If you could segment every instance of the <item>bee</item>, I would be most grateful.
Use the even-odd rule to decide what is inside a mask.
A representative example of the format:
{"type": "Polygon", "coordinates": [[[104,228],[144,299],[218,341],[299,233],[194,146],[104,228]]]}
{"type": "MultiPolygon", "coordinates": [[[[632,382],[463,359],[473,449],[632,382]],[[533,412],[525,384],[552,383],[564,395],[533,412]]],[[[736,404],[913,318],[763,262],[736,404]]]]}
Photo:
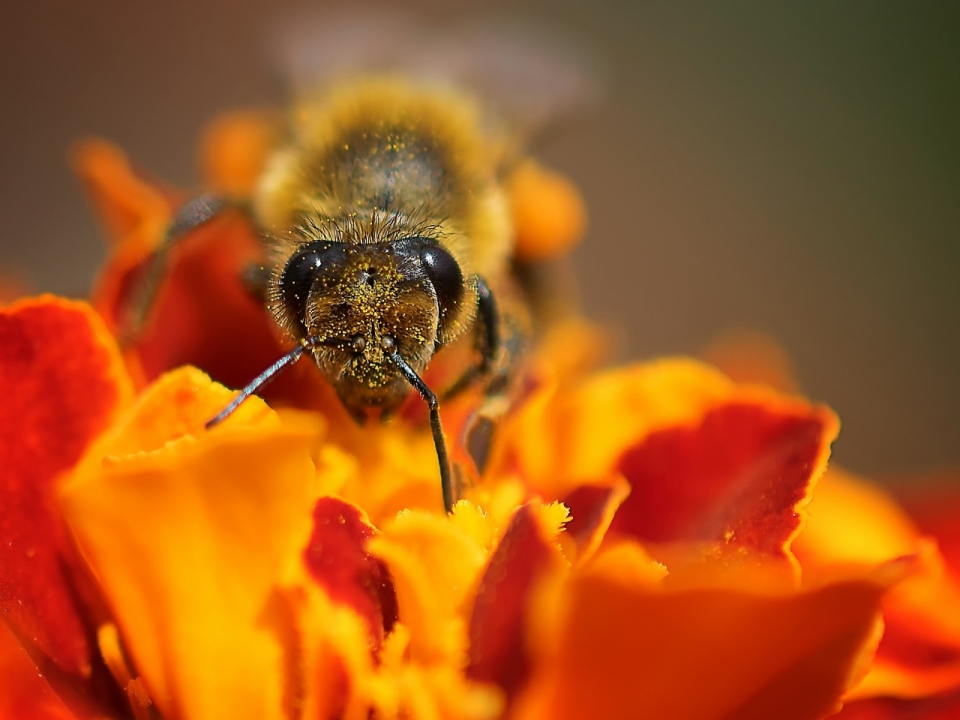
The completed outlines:
{"type": "MultiPolygon", "coordinates": [[[[503,319],[496,300],[501,288],[510,285],[513,234],[505,188],[506,168],[517,150],[511,135],[492,129],[489,120],[474,97],[447,84],[418,81],[395,75],[352,76],[300,101],[294,109],[288,141],[274,153],[252,199],[243,205],[263,235],[264,261],[251,276],[269,314],[294,347],[241,390],[232,403],[206,425],[216,426],[277,373],[307,354],[350,414],[361,425],[374,415],[387,420],[414,390],[428,404],[445,508],[450,513],[454,503],[451,469],[439,412],[440,397],[422,378],[436,353],[465,335],[473,335],[478,358],[442,396],[449,397],[476,382],[489,381],[497,365],[503,365],[503,319]]],[[[148,267],[144,290],[134,302],[132,328],[142,326],[162,278],[166,252],[185,234],[236,204],[232,200],[203,194],[181,208],[170,225],[165,240],[148,267]]]]}
{"type": "Polygon", "coordinates": [[[480,127],[480,115],[465,97],[398,79],[376,78],[342,84],[321,100],[315,112],[305,110],[293,144],[279,153],[263,179],[255,213],[266,227],[288,229],[272,243],[267,305],[278,325],[297,341],[311,340],[314,360],[352,416],[363,420],[372,407],[387,417],[395,411],[437,351],[471,329],[478,330],[484,372],[488,370],[499,347],[499,321],[493,290],[506,270],[512,239],[507,203],[497,175],[498,161],[480,127]]]}

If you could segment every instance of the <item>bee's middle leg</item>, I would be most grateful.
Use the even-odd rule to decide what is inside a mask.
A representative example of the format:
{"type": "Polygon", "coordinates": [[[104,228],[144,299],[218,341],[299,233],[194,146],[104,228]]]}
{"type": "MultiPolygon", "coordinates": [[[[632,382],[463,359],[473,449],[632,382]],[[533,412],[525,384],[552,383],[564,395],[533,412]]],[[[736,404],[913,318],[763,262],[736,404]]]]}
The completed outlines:
{"type": "Polygon", "coordinates": [[[481,361],[464,372],[443,394],[443,400],[447,401],[459,395],[480,380],[489,378],[495,368],[497,357],[501,347],[501,319],[494,295],[486,283],[482,278],[477,278],[477,318],[481,327],[477,338],[481,361]]]}
{"type": "Polygon", "coordinates": [[[476,382],[484,382],[484,393],[482,401],[474,413],[464,433],[464,446],[479,473],[483,473],[491,452],[495,434],[501,418],[510,404],[511,381],[525,344],[526,335],[515,318],[501,316],[492,291],[481,279],[478,283],[478,344],[480,352],[479,362],[466,371],[443,395],[446,400],[464,391],[476,382]]]}

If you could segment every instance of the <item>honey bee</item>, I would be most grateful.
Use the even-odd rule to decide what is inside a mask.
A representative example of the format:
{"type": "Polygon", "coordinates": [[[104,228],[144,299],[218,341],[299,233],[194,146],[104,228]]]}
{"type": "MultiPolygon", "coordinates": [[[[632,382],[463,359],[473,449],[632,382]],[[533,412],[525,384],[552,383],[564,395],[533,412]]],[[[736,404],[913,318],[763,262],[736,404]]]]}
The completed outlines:
{"type": "MultiPolygon", "coordinates": [[[[282,369],[308,354],[354,420],[363,423],[373,414],[387,420],[414,390],[428,403],[445,509],[450,512],[455,501],[437,394],[422,378],[434,355],[460,337],[473,335],[477,360],[444,395],[452,395],[475,382],[488,381],[497,365],[503,366],[502,318],[496,297],[510,282],[513,235],[505,188],[506,169],[517,152],[513,137],[493,128],[474,96],[443,83],[422,82],[397,75],[352,76],[300,101],[294,109],[288,141],[274,153],[252,199],[245,206],[264,238],[264,261],[252,276],[268,312],[294,344],[290,351],[248,384],[208,426],[216,425],[282,369]]],[[[166,251],[177,239],[236,203],[204,194],[179,210],[149,268],[144,289],[134,306],[132,327],[142,325],[162,277],[166,251]]]]}

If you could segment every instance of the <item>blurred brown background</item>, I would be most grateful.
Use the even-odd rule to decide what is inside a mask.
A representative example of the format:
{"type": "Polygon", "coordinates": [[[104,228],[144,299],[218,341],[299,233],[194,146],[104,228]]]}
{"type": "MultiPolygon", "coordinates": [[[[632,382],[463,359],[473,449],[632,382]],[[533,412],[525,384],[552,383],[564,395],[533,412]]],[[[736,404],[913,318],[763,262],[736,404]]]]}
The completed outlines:
{"type": "MultiPolygon", "coordinates": [[[[751,327],[777,337],[791,353],[805,392],[834,406],[845,423],[835,456],[854,469],[881,477],[905,476],[924,469],[960,465],[960,5],[952,2],[618,2],[614,0],[538,2],[418,3],[430,13],[511,16],[544,23],[594,49],[606,66],[607,99],[599,111],[552,141],[541,155],[577,180],[592,211],[591,235],[576,256],[589,314],[621,328],[627,357],[694,352],[726,330],[751,327]]],[[[118,142],[153,174],[190,187],[197,182],[193,148],[202,126],[219,110],[276,103],[280,94],[264,39],[267,26],[295,3],[260,0],[149,3],[6,0],[0,13],[0,270],[25,269],[38,289],[83,295],[103,253],[95,223],[65,164],[65,148],[77,136],[97,134],[118,142]]]]}

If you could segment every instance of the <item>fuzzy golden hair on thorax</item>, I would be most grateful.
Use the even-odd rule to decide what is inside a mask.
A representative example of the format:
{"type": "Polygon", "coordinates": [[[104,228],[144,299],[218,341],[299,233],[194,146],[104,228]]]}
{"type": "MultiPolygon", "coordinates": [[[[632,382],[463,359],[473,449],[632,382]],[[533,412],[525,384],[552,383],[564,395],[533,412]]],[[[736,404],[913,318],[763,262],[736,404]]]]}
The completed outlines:
{"type": "Polygon", "coordinates": [[[293,114],[290,142],[275,155],[260,184],[254,206],[264,227],[276,231],[293,227],[309,217],[321,222],[329,218],[356,216],[361,224],[372,220],[374,211],[429,218],[442,228],[443,242],[468,276],[475,273],[490,279],[503,272],[511,250],[512,234],[505,198],[498,176],[503,147],[484,127],[479,109],[469,96],[450,90],[399,79],[382,77],[341,82],[321,94],[302,99],[293,114]]]}

